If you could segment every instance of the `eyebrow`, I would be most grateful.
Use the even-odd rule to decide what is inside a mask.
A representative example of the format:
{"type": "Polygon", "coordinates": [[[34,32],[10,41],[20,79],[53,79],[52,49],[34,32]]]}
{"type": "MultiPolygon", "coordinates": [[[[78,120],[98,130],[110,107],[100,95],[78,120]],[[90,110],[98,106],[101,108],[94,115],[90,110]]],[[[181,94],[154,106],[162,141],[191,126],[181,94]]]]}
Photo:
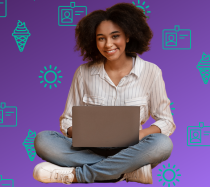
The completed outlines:
{"type": "MultiPolygon", "coordinates": [[[[121,33],[118,31],[114,31],[109,34],[110,35],[116,33],[121,33]]],[[[97,36],[100,36],[104,34],[102,34],[97,34],[97,36]]]]}

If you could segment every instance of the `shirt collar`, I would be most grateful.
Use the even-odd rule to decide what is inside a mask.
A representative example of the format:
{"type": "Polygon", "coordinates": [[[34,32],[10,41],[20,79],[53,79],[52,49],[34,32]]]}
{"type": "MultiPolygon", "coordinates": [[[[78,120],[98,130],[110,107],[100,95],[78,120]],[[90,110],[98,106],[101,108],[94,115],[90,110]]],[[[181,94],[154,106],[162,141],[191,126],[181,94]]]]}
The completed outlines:
{"type": "MultiPolygon", "coordinates": [[[[142,71],[143,65],[142,59],[137,55],[136,56],[136,60],[134,66],[131,71],[130,74],[132,74],[132,73],[138,77],[139,79],[140,75],[141,71],[142,71]]],[[[105,74],[104,63],[99,63],[101,64],[94,64],[92,67],[91,71],[91,75],[94,75],[99,74],[101,78],[105,79],[104,78],[105,74]]]]}

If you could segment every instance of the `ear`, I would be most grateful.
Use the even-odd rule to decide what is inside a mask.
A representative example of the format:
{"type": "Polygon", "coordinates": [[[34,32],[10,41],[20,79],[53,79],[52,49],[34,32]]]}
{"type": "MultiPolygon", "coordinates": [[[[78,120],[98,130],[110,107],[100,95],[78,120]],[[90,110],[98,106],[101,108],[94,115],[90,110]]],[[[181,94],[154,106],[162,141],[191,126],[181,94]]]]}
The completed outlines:
{"type": "Polygon", "coordinates": [[[127,36],[126,43],[130,42],[129,41],[129,36],[127,36]]]}

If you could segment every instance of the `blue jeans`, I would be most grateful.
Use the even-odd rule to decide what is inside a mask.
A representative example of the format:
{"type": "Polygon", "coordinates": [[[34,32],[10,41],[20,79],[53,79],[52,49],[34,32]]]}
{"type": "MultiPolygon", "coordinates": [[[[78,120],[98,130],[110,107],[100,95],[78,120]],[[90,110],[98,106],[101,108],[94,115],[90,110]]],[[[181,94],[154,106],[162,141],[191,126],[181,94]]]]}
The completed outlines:
{"type": "Polygon", "coordinates": [[[173,144],[170,138],[163,134],[159,133],[151,134],[145,137],[139,141],[139,143],[119,151],[115,154],[110,156],[106,156],[97,154],[90,149],[86,148],[76,148],[72,147],[72,139],[64,136],[64,135],[55,131],[43,131],[38,133],[35,139],[34,144],[35,149],[38,156],[44,160],[63,167],[75,167],[77,181],[81,183],[90,183],[104,181],[108,181],[114,179],[118,179],[125,173],[131,172],[145,165],[150,164],[154,167],[163,161],[167,160],[171,154],[173,148],[173,144]]]}

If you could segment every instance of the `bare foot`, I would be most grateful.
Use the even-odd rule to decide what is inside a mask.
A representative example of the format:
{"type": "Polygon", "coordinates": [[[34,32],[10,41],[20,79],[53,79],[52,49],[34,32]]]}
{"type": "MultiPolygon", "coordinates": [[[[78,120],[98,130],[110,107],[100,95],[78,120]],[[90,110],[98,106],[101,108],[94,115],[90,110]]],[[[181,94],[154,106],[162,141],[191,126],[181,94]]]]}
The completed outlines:
{"type": "Polygon", "coordinates": [[[74,178],[72,182],[75,183],[79,182],[77,181],[75,169],[73,169],[72,174],[74,174],[74,178]]]}

